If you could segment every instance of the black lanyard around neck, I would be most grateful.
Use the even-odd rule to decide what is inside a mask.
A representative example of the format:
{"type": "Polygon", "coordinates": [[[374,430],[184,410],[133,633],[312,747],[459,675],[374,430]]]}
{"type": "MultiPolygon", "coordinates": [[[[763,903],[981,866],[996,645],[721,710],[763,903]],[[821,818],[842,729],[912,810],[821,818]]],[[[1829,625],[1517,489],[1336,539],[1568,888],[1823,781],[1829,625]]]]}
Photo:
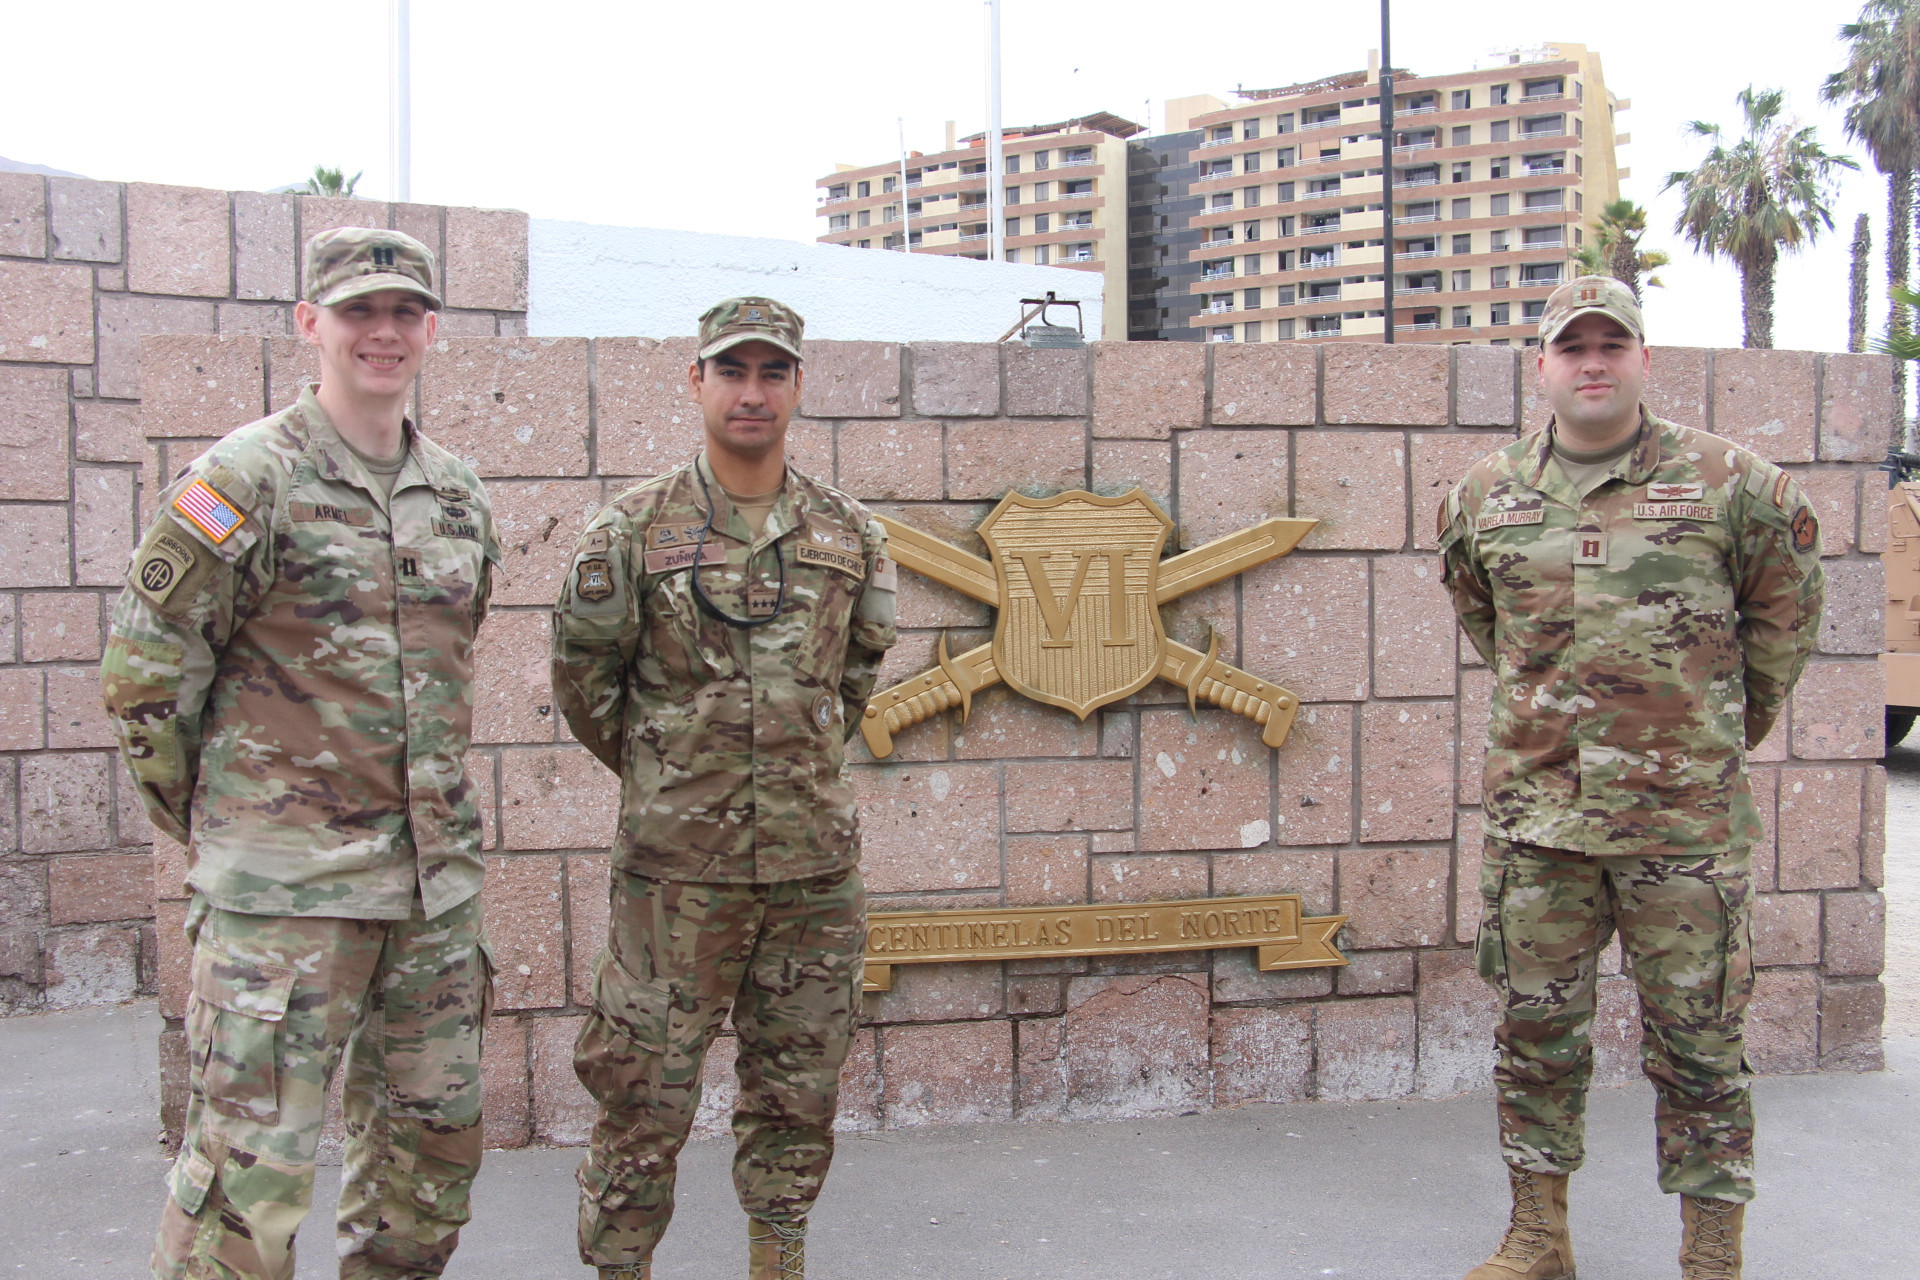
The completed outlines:
{"type": "MultiPolygon", "coordinates": [[[[692,587],[696,602],[703,612],[727,625],[742,628],[758,627],[774,621],[783,613],[786,600],[787,586],[784,558],[780,553],[778,539],[770,544],[777,567],[778,594],[772,612],[763,618],[739,618],[729,614],[712,601],[701,582],[700,573],[703,566],[703,555],[715,515],[715,504],[704,472],[697,462],[694,469],[701,485],[705,502],[705,521],[698,537],[692,571],[692,587]]],[[[752,552],[749,552],[746,570],[751,593],[752,552]]]]}

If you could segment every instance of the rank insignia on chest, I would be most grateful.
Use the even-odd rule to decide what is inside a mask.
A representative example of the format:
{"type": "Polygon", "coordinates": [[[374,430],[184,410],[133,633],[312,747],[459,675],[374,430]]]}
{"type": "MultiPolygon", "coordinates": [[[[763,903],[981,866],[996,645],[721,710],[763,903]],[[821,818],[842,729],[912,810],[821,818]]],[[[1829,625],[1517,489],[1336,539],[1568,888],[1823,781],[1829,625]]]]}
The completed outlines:
{"type": "Polygon", "coordinates": [[[204,480],[196,480],[174,500],[173,507],[216,543],[223,543],[244,521],[246,517],[222,495],[204,480]]]}
{"type": "Polygon", "coordinates": [[[581,599],[595,603],[611,598],[614,588],[611,566],[608,560],[601,558],[583,559],[578,565],[576,593],[581,599]]]}
{"type": "Polygon", "coordinates": [[[748,616],[758,618],[771,616],[776,612],[779,602],[779,592],[777,587],[761,586],[750,589],[748,596],[748,616]]]}
{"type": "Polygon", "coordinates": [[[1603,531],[1575,531],[1575,553],[1573,559],[1573,564],[1587,566],[1603,566],[1607,564],[1608,536],[1603,531]]]}

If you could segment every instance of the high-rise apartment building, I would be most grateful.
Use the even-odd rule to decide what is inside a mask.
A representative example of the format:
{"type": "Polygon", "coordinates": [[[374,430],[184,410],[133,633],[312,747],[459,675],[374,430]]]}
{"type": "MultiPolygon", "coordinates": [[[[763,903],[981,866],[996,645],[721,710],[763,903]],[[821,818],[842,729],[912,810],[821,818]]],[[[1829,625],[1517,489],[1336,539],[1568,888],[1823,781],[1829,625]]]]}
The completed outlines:
{"type": "MultiPolygon", "coordinates": [[[[1573,274],[1571,256],[1627,171],[1616,166],[1615,115],[1630,104],[1606,91],[1598,55],[1575,43],[1501,55],[1483,69],[1439,76],[1394,72],[1395,123],[1390,152],[1381,137],[1378,66],[1277,89],[1237,91],[1238,106],[1205,95],[1167,102],[1168,133],[1146,138],[1129,122],[1103,115],[1008,134],[1008,248],[1023,261],[1062,262],[1106,272],[1105,332],[1140,339],[1234,341],[1385,340],[1385,279],[1393,271],[1395,340],[1511,344],[1529,340],[1550,290],[1573,274]],[[1081,178],[1070,187],[1060,181],[1069,162],[1081,178]],[[1061,217],[1083,235],[1062,237],[1061,217]]],[[[909,156],[907,177],[914,248],[985,257],[986,199],[982,137],[937,156],[909,156]]],[[[842,171],[821,182],[829,242],[892,249],[900,236],[896,163],[842,171]]]]}

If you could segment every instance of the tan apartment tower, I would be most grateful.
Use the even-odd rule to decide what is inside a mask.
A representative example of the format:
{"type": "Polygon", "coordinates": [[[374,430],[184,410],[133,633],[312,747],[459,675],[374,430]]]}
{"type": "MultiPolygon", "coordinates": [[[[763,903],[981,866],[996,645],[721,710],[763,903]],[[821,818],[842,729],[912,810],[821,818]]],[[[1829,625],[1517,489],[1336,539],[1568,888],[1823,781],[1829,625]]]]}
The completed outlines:
{"type": "Polygon", "coordinates": [[[1181,100],[1192,113],[1183,123],[1200,135],[1195,148],[1198,244],[1186,251],[1200,272],[1185,288],[1200,300],[1186,323],[1212,341],[1384,340],[1384,277],[1394,272],[1396,340],[1511,345],[1529,342],[1549,291],[1574,273],[1571,255],[1585,240],[1588,225],[1620,191],[1615,115],[1630,105],[1606,91],[1599,56],[1580,44],[1560,43],[1498,55],[1479,70],[1435,76],[1395,70],[1395,135],[1390,156],[1381,147],[1378,67],[1277,89],[1239,92],[1240,106],[1181,100]]]}
{"type": "MultiPolygon", "coordinates": [[[[1104,274],[1103,334],[1120,336],[1126,323],[1127,139],[1144,132],[1142,126],[1105,112],[1056,123],[1005,129],[1006,183],[1006,255],[1009,262],[1061,266],[1104,274]]],[[[936,153],[908,152],[903,194],[900,159],[864,166],[840,165],[833,175],[819,179],[819,215],[827,220],[820,242],[860,248],[899,249],[905,241],[913,252],[986,259],[988,210],[985,133],[955,140],[949,124],[946,150],[936,153]]]]}

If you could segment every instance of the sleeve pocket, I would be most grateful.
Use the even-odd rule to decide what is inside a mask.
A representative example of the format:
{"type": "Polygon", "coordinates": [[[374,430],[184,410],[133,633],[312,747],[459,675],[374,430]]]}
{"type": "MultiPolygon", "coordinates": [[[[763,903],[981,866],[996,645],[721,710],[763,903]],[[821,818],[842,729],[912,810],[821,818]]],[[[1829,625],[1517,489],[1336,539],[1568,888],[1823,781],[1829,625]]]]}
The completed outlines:
{"type": "Polygon", "coordinates": [[[213,1111],[232,1118],[271,1126],[280,1119],[277,1086],[282,1024],[286,1014],[295,977],[294,969],[265,965],[200,948],[193,960],[190,1042],[192,1054],[192,1084],[213,1111]]]}

